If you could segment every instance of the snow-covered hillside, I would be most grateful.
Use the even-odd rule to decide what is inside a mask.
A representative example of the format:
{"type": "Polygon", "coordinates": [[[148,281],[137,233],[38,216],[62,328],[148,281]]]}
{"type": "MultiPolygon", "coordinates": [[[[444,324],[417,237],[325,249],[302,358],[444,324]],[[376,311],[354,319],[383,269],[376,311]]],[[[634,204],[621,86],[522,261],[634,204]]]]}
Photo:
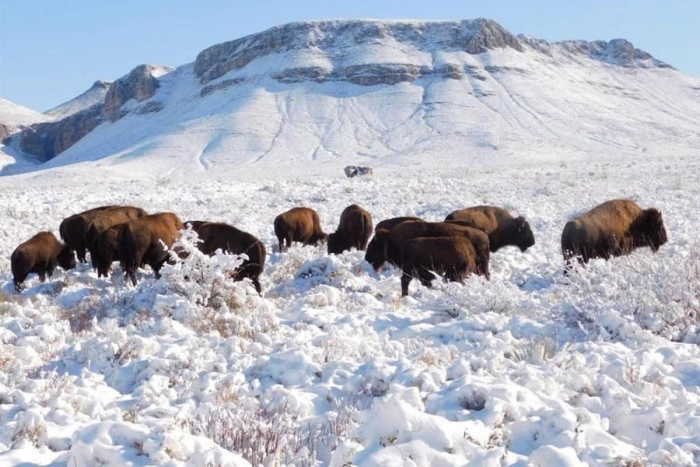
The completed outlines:
{"type": "Polygon", "coordinates": [[[13,164],[19,168],[26,166],[30,169],[36,167],[36,161],[28,161],[17,149],[17,141],[11,142],[7,145],[4,144],[10,136],[17,133],[23,127],[52,120],[54,118],[32,110],[0,97],[0,169],[13,164]]]}
{"type": "Polygon", "coordinates": [[[103,80],[98,80],[86,91],[78,96],[60,105],[45,112],[45,114],[53,118],[60,119],[86,109],[96,104],[103,103],[111,82],[103,80]]]}
{"type": "Polygon", "coordinates": [[[52,118],[0,97],[0,123],[15,128],[40,122],[52,120],[52,118]]]}
{"type": "Polygon", "coordinates": [[[505,465],[562,466],[659,465],[692,466],[700,462],[700,354],[697,318],[700,308],[698,158],[678,158],[641,161],[628,157],[613,163],[558,164],[496,169],[477,167],[448,176],[343,178],[246,182],[140,181],[93,177],[26,176],[1,178],[0,282],[4,283],[0,311],[0,465],[14,465],[30,459],[40,465],[237,465],[232,450],[261,465],[505,465]],[[106,203],[134,203],[152,212],[171,210],[185,219],[225,220],[259,237],[267,247],[268,259],[262,279],[263,298],[248,284],[230,283],[219,276],[224,259],[167,268],[161,281],[145,270],[136,289],[124,283],[118,268],[110,280],[98,279],[87,265],[66,273],[60,271],[44,285],[33,276],[20,296],[12,291],[9,258],[14,246],[44,228],[56,232],[61,219],[77,211],[106,203]],[[323,247],[294,247],[283,255],[274,250],[273,217],[294,205],[317,208],[325,231],[333,231],[343,208],[355,201],[369,210],[376,221],[398,215],[415,215],[437,221],[456,208],[485,203],[501,205],[529,218],[537,243],[525,253],[511,247],[493,254],[490,281],[474,276],[464,284],[436,284],[432,291],[412,282],[410,297],[400,298],[399,274],[391,268],[376,276],[358,251],[328,257],[323,247]],[[655,256],[647,248],[624,258],[593,261],[588,269],[565,278],[558,240],[566,220],[604,200],[623,196],[662,210],[670,240],[655,256]]]}
{"type": "Polygon", "coordinates": [[[242,177],[261,174],[284,176],[335,172],[347,163],[365,163],[389,169],[421,168],[429,161],[448,170],[480,164],[517,164],[527,161],[614,159],[622,155],[695,154],[700,146],[700,82],[647,55],[626,41],[549,43],[524,36],[515,36],[490,20],[474,20],[457,22],[375,21],[329,21],[289,24],[207,49],[193,62],[157,78],[155,93],[145,101],[129,100],[120,107],[117,121],[104,122],[45,166],[54,167],[86,162],[88,171],[99,166],[110,172],[189,176],[200,173],[242,177]]]}

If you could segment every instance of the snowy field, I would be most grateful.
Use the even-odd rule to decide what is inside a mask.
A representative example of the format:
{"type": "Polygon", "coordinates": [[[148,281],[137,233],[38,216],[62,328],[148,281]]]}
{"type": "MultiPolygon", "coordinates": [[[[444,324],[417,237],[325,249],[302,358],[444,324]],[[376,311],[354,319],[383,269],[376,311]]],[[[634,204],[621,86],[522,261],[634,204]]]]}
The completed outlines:
{"type": "Polygon", "coordinates": [[[175,466],[286,465],[577,466],[697,465],[700,461],[700,341],[695,318],[700,311],[699,158],[649,157],[644,160],[627,158],[610,162],[553,164],[454,171],[444,176],[379,172],[373,177],[284,180],[183,182],[163,178],[128,181],[52,173],[0,179],[0,442],[0,465],[162,465],[175,466]],[[87,264],[67,273],[60,271],[43,285],[32,275],[23,294],[13,293],[9,259],[12,249],[41,229],[58,233],[59,221],[73,213],[112,202],[138,205],[150,212],[173,211],[183,219],[224,220],[261,238],[268,249],[261,299],[249,284],[221,281],[222,271],[231,262],[222,258],[167,267],[158,281],[145,269],[136,288],[124,283],[117,264],[110,280],[99,279],[87,264]],[[455,209],[478,204],[501,205],[529,219],[538,243],[524,254],[511,246],[492,255],[491,282],[475,276],[460,284],[435,282],[433,290],[412,281],[409,297],[401,298],[398,272],[388,267],[377,277],[358,251],[328,257],[324,247],[295,247],[283,254],[274,251],[273,218],[299,204],[317,209],[326,232],[334,230],[343,207],[356,202],[371,212],[375,221],[406,214],[438,221],[455,209]],[[647,249],[608,262],[593,260],[588,269],[564,278],[559,242],[565,221],[603,201],[628,196],[643,206],[662,210],[670,240],[655,256],[647,249]]]}

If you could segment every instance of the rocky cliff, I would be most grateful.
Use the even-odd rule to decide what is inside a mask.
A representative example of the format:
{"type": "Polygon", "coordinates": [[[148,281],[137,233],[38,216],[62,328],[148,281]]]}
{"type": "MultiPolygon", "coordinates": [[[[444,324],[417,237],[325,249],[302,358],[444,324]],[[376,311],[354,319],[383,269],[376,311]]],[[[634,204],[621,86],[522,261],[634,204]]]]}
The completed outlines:
{"type": "MultiPolygon", "coordinates": [[[[66,104],[73,104],[66,106],[58,106],[59,114],[68,113],[68,115],[56,121],[32,125],[21,133],[20,148],[23,152],[30,154],[44,161],[51,159],[66,150],[106,120],[115,122],[133,110],[125,108],[124,104],[133,99],[138,103],[151,98],[158,87],[158,77],[171,70],[170,68],[151,65],[140,65],[132,70],[129,74],[111,83],[100,81],[96,82],[90,90],[66,104]],[[70,113],[65,110],[85,103],[101,93],[103,99],[84,109],[70,113]]],[[[137,109],[138,112],[157,111],[160,107],[156,102],[144,109],[137,109]]]]}
{"type": "Polygon", "coordinates": [[[98,104],[104,103],[105,97],[112,83],[111,81],[103,80],[99,80],[94,82],[90,88],[78,96],[56,107],[45,112],[45,114],[56,119],[61,119],[69,116],[98,104]]]}

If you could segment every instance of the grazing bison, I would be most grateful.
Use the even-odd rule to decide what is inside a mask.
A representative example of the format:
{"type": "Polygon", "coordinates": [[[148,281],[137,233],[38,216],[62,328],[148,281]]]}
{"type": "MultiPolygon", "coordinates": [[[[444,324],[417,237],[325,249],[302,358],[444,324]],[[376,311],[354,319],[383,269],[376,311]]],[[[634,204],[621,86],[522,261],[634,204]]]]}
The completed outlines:
{"type": "Polygon", "coordinates": [[[121,230],[118,242],[121,249],[122,268],[128,278],[131,278],[132,284],[136,285],[135,271],[138,266],[148,264],[155,271],[156,279],[160,277],[159,270],[168,258],[168,250],[180,235],[180,231],[185,228],[178,216],[172,213],[165,212],[134,219],[125,224],[121,230]]]}
{"type": "MultiPolygon", "coordinates": [[[[97,254],[95,250],[96,246],[96,240],[99,235],[106,230],[114,226],[125,223],[133,219],[143,217],[148,215],[146,211],[140,208],[128,206],[120,206],[103,210],[96,213],[92,219],[88,224],[85,234],[85,245],[90,253],[92,258],[97,254]]],[[[93,258],[93,268],[98,268],[93,258]]]]}
{"type": "Polygon", "coordinates": [[[494,252],[505,246],[511,245],[516,246],[523,252],[535,244],[534,236],[529,224],[524,217],[514,218],[504,209],[493,206],[476,206],[453,212],[446,217],[445,222],[452,222],[456,221],[461,225],[466,225],[483,231],[488,235],[490,244],[490,251],[494,252]]]}
{"type": "Polygon", "coordinates": [[[274,222],[274,230],[279,243],[280,251],[284,251],[284,243],[288,249],[294,241],[300,242],[304,245],[315,245],[322,241],[327,240],[328,235],[323,232],[320,226],[320,219],[316,211],[312,209],[304,207],[296,207],[277,216],[274,222]]]}
{"type": "Polygon", "coordinates": [[[377,271],[386,260],[384,248],[389,231],[396,226],[405,222],[410,222],[414,221],[419,222],[423,222],[423,219],[416,217],[406,216],[382,220],[375,227],[375,232],[374,236],[367,246],[365,257],[366,261],[373,265],[373,266],[377,271]]]}
{"type": "Polygon", "coordinates": [[[477,273],[490,279],[489,266],[490,254],[488,237],[483,231],[466,226],[440,222],[409,221],[401,223],[389,231],[385,230],[375,233],[376,244],[369,247],[365,259],[377,270],[387,261],[401,268],[402,249],[409,240],[420,237],[447,237],[456,236],[465,238],[473,243],[476,254],[477,273]]]}
{"type": "Polygon", "coordinates": [[[196,232],[202,241],[197,247],[204,253],[211,256],[219,249],[226,253],[238,255],[243,254],[249,256],[232,274],[233,281],[240,281],[247,277],[251,280],[257,292],[261,294],[261,287],[259,278],[263,271],[266,255],[266,250],[262,242],[256,237],[233,226],[223,223],[199,221],[187,221],[196,232]]]}
{"type": "Polygon", "coordinates": [[[76,214],[70,216],[62,221],[59,227],[59,233],[61,238],[71,250],[76,251],[77,257],[80,262],[86,262],[85,253],[86,248],[85,241],[85,234],[87,230],[89,222],[101,211],[118,207],[119,206],[103,206],[95,208],[76,214]]]}
{"type": "Polygon", "coordinates": [[[122,230],[126,227],[126,223],[121,223],[113,226],[99,233],[93,240],[90,250],[93,267],[97,269],[98,277],[107,277],[111,269],[112,263],[116,261],[123,262],[123,248],[121,248],[120,240],[122,234],[122,230]]]}
{"type": "Polygon", "coordinates": [[[372,219],[370,213],[356,204],[354,204],[345,208],[342,212],[337,230],[328,236],[328,253],[339,254],[354,247],[358,250],[364,251],[366,248],[373,229],[372,219]]]}
{"type": "Polygon", "coordinates": [[[571,268],[571,259],[576,257],[580,264],[585,264],[592,258],[607,258],[629,254],[634,249],[648,246],[655,252],[668,240],[662,217],[661,212],[653,208],[643,210],[633,201],[625,199],[618,199],[605,202],[597,206],[586,213],[568,222],[563,231],[561,240],[562,252],[567,264],[567,269],[571,268]]]}
{"type": "Polygon", "coordinates": [[[79,262],[86,262],[86,249],[89,245],[86,241],[86,235],[90,227],[90,223],[104,212],[124,210],[138,210],[142,212],[141,216],[146,215],[145,211],[129,206],[104,206],[95,208],[70,216],[62,221],[59,228],[59,232],[62,239],[73,251],[76,251],[79,262]]]}
{"type": "Polygon", "coordinates": [[[423,221],[423,219],[417,217],[407,216],[397,217],[383,220],[378,223],[375,227],[375,232],[383,229],[390,230],[394,227],[404,222],[411,221],[423,221]]]}
{"type": "Polygon", "coordinates": [[[477,272],[476,255],[473,243],[467,238],[456,236],[448,237],[420,237],[411,239],[405,243],[402,253],[402,274],[401,284],[402,296],[408,295],[409,284],[413,278],[417,278],[424,286],[431,287],[431,281],[435,278],[433,271],[441,275],[450,281],[461,282],[470,274],[477,272]]]}
{"type": "Polygon", "coordinates": [[[51,277],[57,265],[66,270],[72,269],[77,265],[72,249],[68,246],[63,244],[50,232],[40,232],[16,248],[11,255],[11,267],[16,291],[20,292],[24,281],[30,273],[37,273],[43,283],[47,275],[51,277]]]}

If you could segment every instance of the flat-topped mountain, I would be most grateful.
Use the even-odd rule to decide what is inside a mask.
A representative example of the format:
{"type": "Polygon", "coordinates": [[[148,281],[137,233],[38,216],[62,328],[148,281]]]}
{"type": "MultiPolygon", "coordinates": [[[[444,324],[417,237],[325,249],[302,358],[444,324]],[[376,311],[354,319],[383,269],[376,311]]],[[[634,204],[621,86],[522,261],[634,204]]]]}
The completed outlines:
{"type": "Polygon", "coordinates": [[[57,121],[38,124],[22,134],[20,150],[46,161],[42,168],[80,163],[142,173],[174,174],[213,173],[303,175],[356,163],[395,167],[467,167],[476,163],[518,163],[657,154],[693,154],[700,145],[700,82],[623,40],[550,42],[513,34],[489,19],[455,21],[395,21],[343,20],[291,23],[204,49],[193,62],[174,69],[143,64],[108,86],[103,100],[57,121]]]}

